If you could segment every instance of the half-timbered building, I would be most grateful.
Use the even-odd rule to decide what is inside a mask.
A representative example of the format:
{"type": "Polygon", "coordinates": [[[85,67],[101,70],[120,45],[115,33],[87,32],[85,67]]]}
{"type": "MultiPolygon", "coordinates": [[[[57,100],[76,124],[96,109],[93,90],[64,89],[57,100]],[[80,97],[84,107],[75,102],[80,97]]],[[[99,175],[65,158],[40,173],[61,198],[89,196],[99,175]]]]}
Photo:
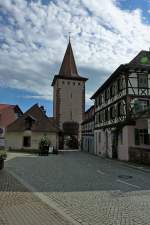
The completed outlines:
{"type": "Polygon", "coordinates": [[[150,51],[141,51],[132,61],[127,64],[123,64],[118,67],[106,81],[94,94],[91,98],[95,100],[95,128],[94,130],[95,154],[107,156],[113,158],[117,158],[121,160],[130,160],[130,149],[137,148],[144,150],[150,148],[150,136],[148,133],[148,125],[147,120],[136,116],[139,112],[148,108],[150,101],[150,51]]]}
{"type": "Polygon", "coordinates": [[[94,153],[94,105],[92,106],[86,111],[84,115],[84,119],[81,125],[82,127],[82,135],[81,150],[84,151],[91,153],[94,153]]]}

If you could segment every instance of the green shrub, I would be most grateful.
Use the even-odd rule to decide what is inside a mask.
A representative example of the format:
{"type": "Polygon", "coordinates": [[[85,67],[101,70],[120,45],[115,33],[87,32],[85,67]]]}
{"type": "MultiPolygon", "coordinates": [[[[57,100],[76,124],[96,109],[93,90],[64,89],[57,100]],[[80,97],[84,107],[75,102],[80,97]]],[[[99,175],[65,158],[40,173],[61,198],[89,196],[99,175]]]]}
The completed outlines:
{"type": "Polygon", "coordinates": [[[51,143],[47,136],[45,135],[46,136],[42,137],[39,143],[39,149],[42,149],[47,148],[52,145],[51,144],[51,143]]]}
{"type": "Polygon", "coordinates": [[[0,159],[6,159],[7,157],[7,152],[4,150],[0,150],[0,159]]]}

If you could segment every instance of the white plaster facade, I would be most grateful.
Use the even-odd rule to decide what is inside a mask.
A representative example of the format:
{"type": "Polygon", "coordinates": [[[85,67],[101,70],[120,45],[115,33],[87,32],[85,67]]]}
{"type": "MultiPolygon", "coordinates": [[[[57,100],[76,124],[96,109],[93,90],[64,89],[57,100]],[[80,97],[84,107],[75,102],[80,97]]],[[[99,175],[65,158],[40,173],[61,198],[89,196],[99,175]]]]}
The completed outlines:
{"type": "Polygon", "coordinates": [[[57,100],[56,93],[58,88],[59,90],[59,114],[59,124],[61,129],[64,122],[72,121],[76,122],[81,123],[83,118],[82,119],[83,113],[83,94],[85,86],[85,84],[83,81],[62,79],[58,79],[56,82],[56,88],[54,85],[54,117],[56,117],[56,108],[57,100]]]}
{"type": "Polygon", "coordinates": [[[47,137],[50,141],[52,146],[54,146],[54,148],[57,148],[58,144],[58,137],[57,133],[49,133],[39,132],[26,131],[22,132],[6,132],[5,139],[6,137],[6,149],[8,149],[10,148],[14,150],[29,149],[39,149],[39,143],[42,137],[46,134],[47,137]],[[23,144],[23,138],[26,136],[30,136],[31,138],[31,146],[29,147],[24,147],[23,144]]]}
{"type": "Polygon", "coordinates": [[[111,131],[108,129],[104,130],[106,131],[102,130],[95,130],[94,133],[94,152],[96,155],[100,155],[106,157],[110,157],[111,159],[112,155],[112,142],[111,131]]]}
{"type": "MultiPolygon", "coordinates": [[[[119,134],[118,139],[118,145],[117,149],[118,157],[116,157],[120,160],[127,161],[129,160],[129,150],[130,148],[134,148],[149,149],[150,147],[149,148],[150,145],[142,144],[136,145],[135,140],[135,129],[148,129],[148,123],[147,119],[140,119],[136,121],[136,125],[134,126],[124,126],[119,134]]],[[[113,136],[112,129],[104,129],[106,130],[101,129],[99,130],[95,130],[94,133],[94,143],[95,149],[94,147],[94,152],[96,155],[100,155],[106,157],[112,158],[113,151],[112,148],[113,142],[112,144],[113,136]]]]}

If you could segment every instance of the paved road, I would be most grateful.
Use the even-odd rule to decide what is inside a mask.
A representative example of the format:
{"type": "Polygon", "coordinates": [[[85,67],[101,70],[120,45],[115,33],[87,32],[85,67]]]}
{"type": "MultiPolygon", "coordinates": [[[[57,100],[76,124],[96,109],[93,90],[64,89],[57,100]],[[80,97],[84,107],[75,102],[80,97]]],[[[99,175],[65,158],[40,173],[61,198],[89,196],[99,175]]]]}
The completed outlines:
{"type": "Polygon", "coordinates": [[[72,224],[57,212],[57,211],[50,207],[42,201],[26,188],[19,182],[10,174],[5,170],[1,170],[3,171],[0,171],[0,225],[70,225],[72,224]]]}
{"type": "Polygon", "coordinates": [[[78,222],[82,224],[99,225],[150,225],[150,174],[142,171],[131,168],[119,162],[99,158],[85,153],[77,152],[73,152],[71,153],[64,153],[57,155],[51,155],[47,157],[31,156],[26,156],[22,157],[20,156],[13,158],[7,162],[7,169],[13,172],[32,186],[35,187],[38,192],[42,192],[48,199],[52,200],[69,215],[78,222]]]}

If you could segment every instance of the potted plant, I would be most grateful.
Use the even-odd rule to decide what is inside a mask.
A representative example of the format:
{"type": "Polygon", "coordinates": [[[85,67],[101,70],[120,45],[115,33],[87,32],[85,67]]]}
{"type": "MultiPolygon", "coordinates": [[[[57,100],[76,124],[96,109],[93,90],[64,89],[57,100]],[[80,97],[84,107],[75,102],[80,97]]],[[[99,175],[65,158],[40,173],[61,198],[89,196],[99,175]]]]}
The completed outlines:
{"type": "Polygon", "coordinates": [[[5,150],[0,150],[0,169],[1,171],[4,167],[4,161],[7,157],[7,154],[5,150]]]}
{"type": "Polygon", "coordinates": [[[39,148],[40,152],[39,150],[39,155],[48,155],[49,149],[50,145],[51,147],[51,142],[50,141],[46,135],[43,136],[45,137],[42,137],[39,143],[39,148]]]}
{"type": "Polygon", "coordinates": [[[53,148],[53,154],[58,154],[58,149],[53,148]]]}

